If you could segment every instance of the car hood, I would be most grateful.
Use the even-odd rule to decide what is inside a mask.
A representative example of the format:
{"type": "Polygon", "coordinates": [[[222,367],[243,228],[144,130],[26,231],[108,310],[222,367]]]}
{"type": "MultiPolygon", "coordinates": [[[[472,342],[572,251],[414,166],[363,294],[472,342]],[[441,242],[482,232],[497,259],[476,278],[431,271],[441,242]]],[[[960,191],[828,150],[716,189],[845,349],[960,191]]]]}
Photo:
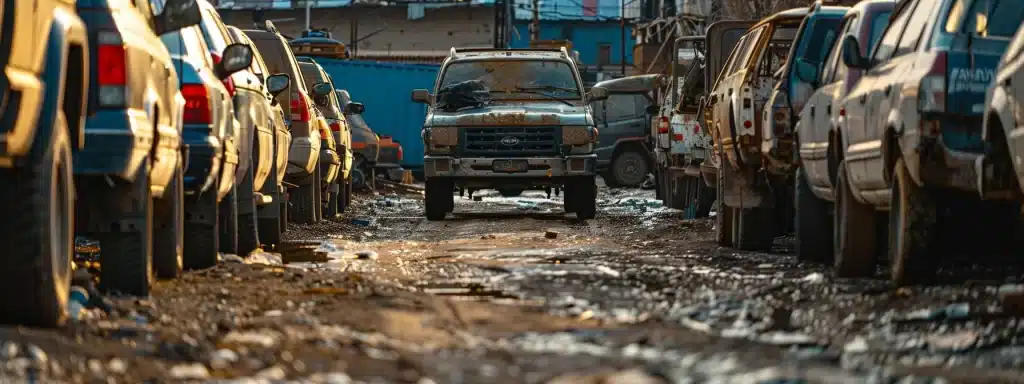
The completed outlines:
{"type": "Polygon", "coordinates": [[[593,119],[588,107],[584,106],[571,106],[563,104],[547,103],[524,103],[520,104],[507,104],[493,105],[450,112],[431,110],[426,119],[426,126],[507,126],[538,125],[542,126],[561,125],[593,125],[593,119]]]}

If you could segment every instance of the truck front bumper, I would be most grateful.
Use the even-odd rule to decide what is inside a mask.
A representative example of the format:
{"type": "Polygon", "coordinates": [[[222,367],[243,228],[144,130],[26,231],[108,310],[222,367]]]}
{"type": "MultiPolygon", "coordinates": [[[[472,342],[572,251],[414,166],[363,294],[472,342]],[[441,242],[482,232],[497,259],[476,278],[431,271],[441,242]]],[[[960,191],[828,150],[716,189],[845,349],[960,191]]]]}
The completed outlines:
{"type": "Polygon", "coordinates": [[[428,155],[424,157],[424,173],[427,178],[436,177],[471,178],[558,178],[572,176],[591,176],[596,174],[597,158],[595,154],[560,157],[497,158],[462,158],[446,156],[434,156],[428,155]],[[528,165],[528,169],[524,172],[498,172],[493,169],[493,164],[495,160],[525,161],[528,165]]]}

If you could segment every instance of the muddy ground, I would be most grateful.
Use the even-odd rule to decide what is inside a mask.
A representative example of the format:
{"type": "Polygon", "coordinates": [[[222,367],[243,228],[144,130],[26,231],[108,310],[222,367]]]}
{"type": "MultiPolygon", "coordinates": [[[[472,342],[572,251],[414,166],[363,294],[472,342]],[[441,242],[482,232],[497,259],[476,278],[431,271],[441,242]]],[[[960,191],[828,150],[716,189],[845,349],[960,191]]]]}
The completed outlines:
{"type": "Polygon", "coordinates": [[[1020,289],[1021,268],[1004,260],[979,266],[961,260],[948,267],[940,285],[895,289],[882,279],[834,279],[825,266],[799,264],[791,252],[792,239],[778,239],[776,252],[767,255],[716,247],[712,219],[685,220],[681,212],[659,207],[651,191],[602,189],[598,219],[581,223],[561,214],[561,199],[533,191],[514,199],[483,192],[480,201],[457,197],[456,213],[441,223],[422,219],[422,196],[406,193],[363,194],[345,217],[311,226],[292,226],[284,246],[244,258],[228,255],[218,268],[187,273],[183,279],[159,283],[150,299],[102,297],[111,308],[93,307],[59,331],[0,328],[0,382],[177,382],[188,381],[370,383],[621,383],[704,382],[1024,382],[1024,343],[1015,300],[1002,298],[1020,289]]]}

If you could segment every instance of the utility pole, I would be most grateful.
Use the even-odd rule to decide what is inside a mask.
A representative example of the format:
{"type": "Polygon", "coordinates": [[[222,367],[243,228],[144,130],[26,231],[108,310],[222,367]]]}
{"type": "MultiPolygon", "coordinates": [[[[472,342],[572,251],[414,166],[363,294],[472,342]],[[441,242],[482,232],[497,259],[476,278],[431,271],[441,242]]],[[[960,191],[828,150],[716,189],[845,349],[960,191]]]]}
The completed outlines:
{"type": "Polygon", "coordinates": [[[535,42],[540,40],[540,23],[539,8],[540,4],[539,0],[533,0],[532,3],[533,10],[532,11],[532,22],[530,26],[530,38],[531,42],[535,42]]]}
{"type": "Polygon", "coordinates": [[[624,77],[626,73],[626,23],[625,10],[626,0],[620,0],[621,7],[620,12],[620,54],[621,73],[624,77]]]}
{"type": "Polygon", "coordinates": [[[306,0],[305,3],[305,30],[310,30],[311,26],[310,16],[311,10],[311,5],[312,0],[306,0]]]}

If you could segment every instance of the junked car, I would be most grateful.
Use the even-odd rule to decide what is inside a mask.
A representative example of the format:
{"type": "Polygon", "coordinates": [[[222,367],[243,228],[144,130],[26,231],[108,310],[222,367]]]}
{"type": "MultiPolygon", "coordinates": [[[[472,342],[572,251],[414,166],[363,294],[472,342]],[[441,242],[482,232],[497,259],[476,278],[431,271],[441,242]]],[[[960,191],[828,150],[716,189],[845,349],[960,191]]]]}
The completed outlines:
{"type": "Polygon", "coordinates": [[[352,141],[353,163],[351,169],[351,185],[357,188],[364,188],[368,186],[374,176],[374,168],[377,162],[380,151],[380,139],[369,126],[362,117],[366,107],[361,103],[353,101],[348,91],[343,89],[334,89],[339,104],[345,110],[344,114],[351,130],[352,141]]]}
{"type": "Polygon", "coordinates": [[[639,187],[646,179],[652,168],[653,162],[647,136],[650,119],[648,108],[654,101],[654,90],[659,87],[664,79],[663,75],[641,75],[603,81],[593,85],[609,90],[609,99],[592,102],[592,107],[599,132],[597,147],[595,151],[598,156],[598,169],[607,186],[639,187]]]}
{"type": "Polygon", "coordinates": [[[163,277],[176,277],[181,271],[183,259],[183,231],[179,231],[183,218],[182,179],[185,165],[181,135],[184,102],[170,54],[157,35],[197,24],[200,20],[198,5],[192,0],[168,0],[160,6],[154,2],[136,2],[133,6],[121,1],[78,0],[78,11],[95,43],[90,45],[91,67],[88,115],[84,140],[90,144],[73,155],[78,204],[76,226],[81,234],[98,239],[102,248],[101,286],[105,289],[134,295],[147,296],[155,273],[163,277]]]}
{"type": "Polygon", "coordinates": [[[1024,129],[1024,86],[1024,54],[1024,28],[1019,28],[1009,45],[1000,62],[986,96],[983,130],[983,136],[990,150],[975,162],[978,175],[978,189],[982,198],[993,200],[1004,200],[1019,203],[1022,195],[1021,187],[1024,186],[1024,164],[1017,160],[1022,157],[1024,129]]]}
{"type": "Polygon", "coordinates": [[[311,84],[315,104],[323,114],[330,128],[331,138],[336,144],[336,155],[340,161],[338,169],[339,176],[329,182],[325,181],[330,198],[326,199],[327,207],[324,212],[325,216],[334,217],[344,212],[351,200],[352,176],[351,172],[353,161],[351,125],[338,102],[333,81],[318,63],[299,62],[307,84],[311,84]]]}
{"type": "Polygon", "coordinates": [[[983,0],[906,0],[897,4],[887,28],[870,56],[861,55],[861,40],[854,36],[844,37],[842,59],[848,67],[866,70],[857,85],[839,105],[845,112],[839,122],[839,148],[843,148],[836,179],[836,263],[851,263],[850,275],[869,275],[875,271],[876,222],[874,212],[888,210],[888,257],[891,281],[899,285],[929,281],[947,248],[936,234],[940,225],[965,231],[977,220],[963,220],[967,217],[984,217],[986,228],[1009,229],[1019,219],[1019,205],[978,199],[976,163],[988,146],[982,137],[985,94],[1001,56],[1024,18],[1024,10],[1017,1],[983,0]]]}
{"type": "MultiPolygon", "coordinates": [[[[834,200],[833,182],[838,164],[838,155],[833,144],[836,137],[835,123],[843,111],[836,106],[857,83],[862,74],[861,70],[847,67],[841,59],[841,39],[849,34],[867,43],[861,49],[861,54],[866,55],[874,48],[887,24],[895,2],[891,0],[869,0],[860,2],[846,13],[839,29],[839,35],[813,83],[818,88],[801,110],[796,124],[797,142],[800,166],[795,175],[796,184],[795,199],[798,259],[816,261],[831,260],[833,254],[831,204],[834,200]]],[[[808,79],[815,75],[804,65],[797,69],[797,76],[808,79]]],[[[846,275],[845,264],[837,265],[836,273],[841,276],[846,275]]]]}

